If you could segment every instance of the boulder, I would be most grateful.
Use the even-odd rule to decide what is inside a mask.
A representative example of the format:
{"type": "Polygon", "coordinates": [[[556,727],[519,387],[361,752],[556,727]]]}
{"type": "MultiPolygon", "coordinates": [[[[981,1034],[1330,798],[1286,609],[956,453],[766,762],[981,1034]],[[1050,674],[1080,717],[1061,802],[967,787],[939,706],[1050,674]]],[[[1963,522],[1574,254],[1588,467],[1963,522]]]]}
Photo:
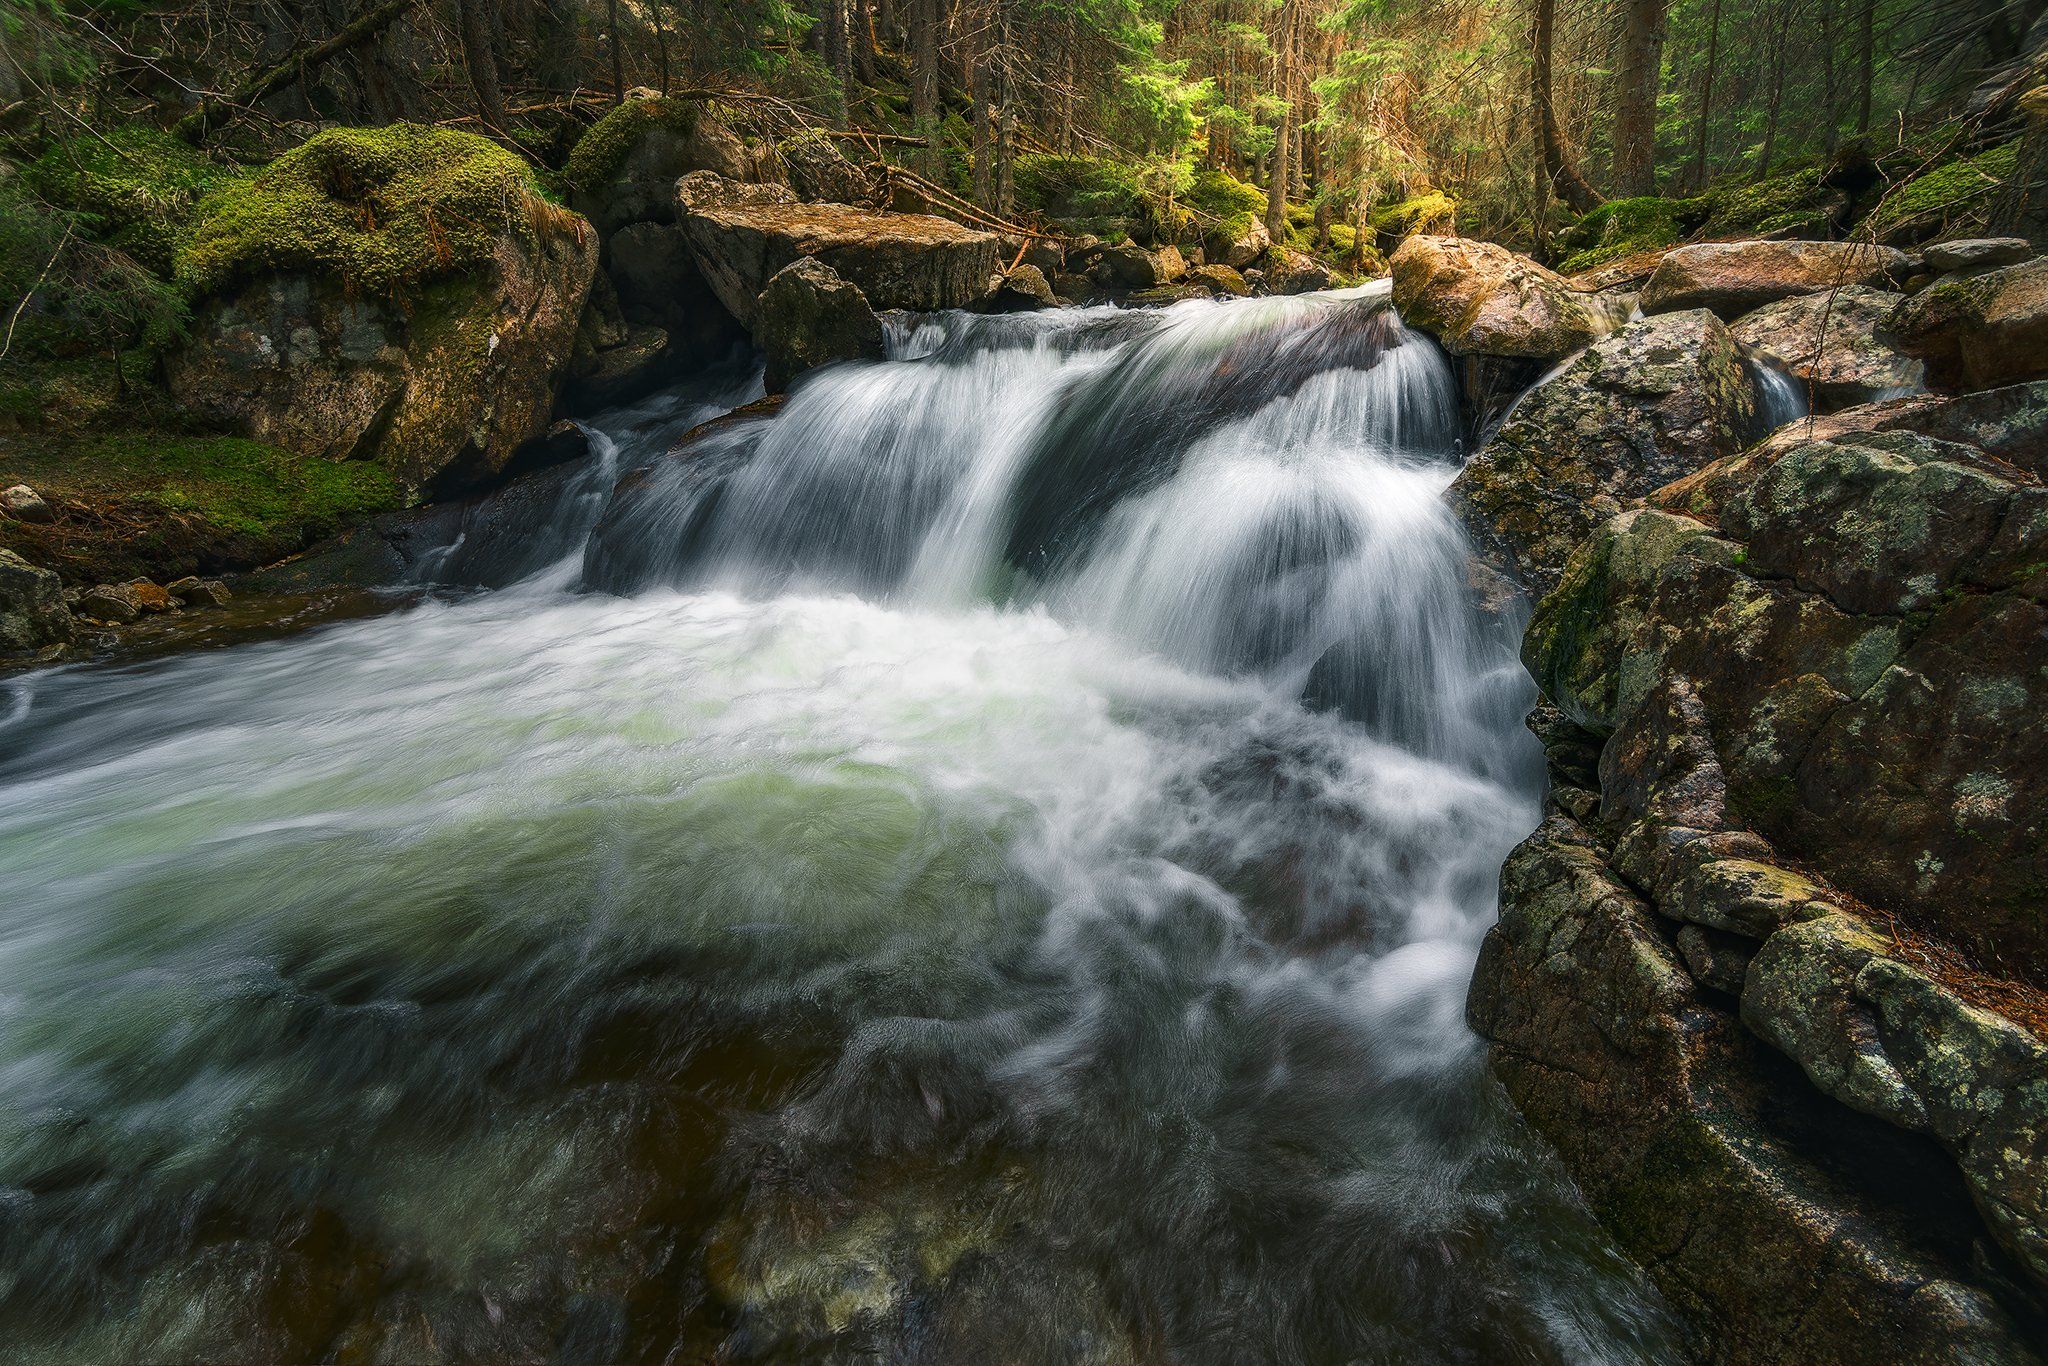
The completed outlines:
{"type": "Polygon", "coordinates": [[[765,287],[753,308],[756,340],[767,356],[766,386],[771,393],[782,391],[795,377],[812,368],[838,361],[881,358],[886,354],[882,326],[861,290],[816,258],[802,257],[780,270],[765,287]]]}
{"type": "Polygon", "coordinates": [[[2018,264],[1941,280],[1899,306],[1884,326],[1889,338],[1904,351],[1926,362],[1930,382],[1942,387],[1986,388],[2048,376],[2048,257],[2039,257],[2018,264]]]}
{"type": "Polygon", "coordinates": [[[186,607],[224,607],[231,599],[231,593],[220,580],[202,579],[196,576],[188,576],[166,585],[165,590],[169,596],[186,607]]]}
{"type": "Polygon", "coordinates": [[[121,584],[102,584],[89,589],[80,596],[75,608],[79,615],[106,622],[124,623],[133,621],[144,615],[156,615],[178,610],[182,604],[163,587],[144,578],[121,584]]]}
{"type": "Polygon", "coordinates": [[[0,491],[0,512],[17,520],[34,523],[49,523],[55,521],[55,514],[49,503],[35,490],[26,484],[18,484],[0,491]]]}
{"type": "Polygon", "coordinates": [[[2036,255],[2032,246],[2025,238],[2008,237],[1985,239],[1964,239],[1935,243],[1924,248],[1921,255],[1928,269],[1938,274],[1982,270],[2020,263],[2036,255]]]}
{"type": "Polygon", "coordinates": [[[968,306],[983,298],[1000,267],[997,237],[935,216],[871,211],[832,204],[801,204],[758,193],[763,188],[715,184],[701,173],[677,183],[684,231],[703,277],[731,313],[752,329],[754,304],[771,277],[800,257],[814,257],[859,288],[872,308],[927,311],[968,306]]]}
{"type": "Polygon", "coordinates": [[[1249,226],[1234,235],[1218,233],[1212,234],[1204,240],[1204,254],[1207,261],[1240,270],[1255,266],[1273,246],[1271,238],[1263,222],[1254,219],[1249,226]]]}
{"type": "Polygon", "coordinates": [[[1878,335],[1880,327],[1903,300],[1899,294],[1854,285],[1838,291],[1790,297],[1744,315],[1730,329],[1736,340],[1798,381],[1822,412],[1913,394],[1921,388],[1925,365],[1897,350],[1878,335]]]}
{"type": "Polygon", "coordinates": [[[1226,265],[1216,264],[1207,264],[1192,269],[1186,277],[1186,283],[1200,286],[1216,296],[1242,297],[1250,294],[1250,286],[1238,270],[1226,265]]]}
{"type": "Polygon", "coordinates": [[[1538,596],[1552,587],[1571,552],[1594,527],[1655,488],[1747,445],[1756,422],[1754,389],[1729,329],[1703,309],[1638,321],[1591,346],[1565,369],[1525,396],[1489,442],[1470,460],[1451,487],[1451,496],[1482,547],[1538,596]]]}
{"type": "Polygon", "coordinates": [[[1292,295],[1330,288],[1335,282],[1335,275],[1328,267],[1308,254],[1293,249],[1276,247],[1268,253],[1264,263],[1264,292],[1276,295],[1292,295]]]}
{"type": "Polygon", "coordinates": [[[196,300],[189,340],[166,360],[167,386],[186,409],[212,424],[315,458],[376,460],[408,487],[462,483],[494,477],[522,442],[546,428],[598,261],[598,241],[586,221],[543,200],[522,161],[481,137],[396,124],[386,129],[332,129],[207,199],[178,254],[178,274],[196,300]]]}
{"type": "Polygon", "coordinates": [[[1585,347],[1606,330],[1562,277],[1495,244],[1417,234],[1406,239],[1389,262],[1395,304],[1405,323],[1433,334],[1452,354],[1557,361],[1585,347]]]}
{"type": "Polygon", "coordinates": [[[1912,260],[1896,249],[1855,242],[1757,240],[1703,243],[1679,247],[1665,254],[1643,288],[1640,305],[1645,315],[1706,307],[1727,321],[1778,300],[1856,285],[1881,286],[1905,279],[1912,260]]]}
{"type": "Polygon", "coordinates": [[[838,142],[817,130],[807,130],[781,141],[776,148],[791,187],[801,199],[851,205],[865,204],[876,197],[877,187],[873,172],[844,155],[838,142]]]}
{"type": "Polygon", "coordinates": [[[1051,286],[1055,294],[1062,302],[1074,304],[1086,303],[1094,294],[1093,282],[1087,276],[1062,272],[1052,277],[1051,286]]]}
{"type": "Polygon", "coordinates": [[[73,638],[72,618],[64,599],[62,581],[56,573],[33,566],[11,551],[0,548],[0,654],[20,654],[70,642],[73,638]]]}
{"type": "Polygon", "coordinates": [[[1186,270],[1186,263],[1178,249],[1170,246],[1152,252],[1135,244],[1127,243],[1118,245],[1098,245],[1083,252],[1070,254],[1069,260],[1080,265],[1095,283],[1105,289],[1129,291],[1146,289],[1175,282],[1186,270]]]}
{"type": "MultiPolygon", "coordinates": [[[[607,289],[616,296],[618,318],[623,324],[660,328],[667,336],[668,361],[674,370],[707,364],[728,353],[746,332],[704,279],[683,229],[675,224],[633,223],[609,237],[605,245],[603,278],[607,288],[592,291],[601,296],[607,289]]],[[[618,345],[623,333],[605,344],[618,345]]]]}
{"type": "Polygon", "coordinates": [[[658,98],[629,99],[588,130],[571,150],[563,173],[571,188],[571,203],[607,237],[627,225],[640,222],[673,223],[678,215],[673,186],[680,177],[701,170],[736,180],[758,179],[768,168],[731,128],[708,112],[701,102],[658,98]]]}
{"type": "Polygon", "coordinates": [[[1061,302],[1043,272],[1035,265],[1021,264],[1004,273],[988,305],[995,311],[1026,311],[1060,306],[1061,302]]]}
{"type": "Polygon", "coordinates": [[[676,372],[680,358],[672,348],[670,334],[661,326],[626,321],[610,278],[602,272],[594,280],[568,365],[560,406],[571,411],[587,411],[623,402],[652,391],[676,372]]]}

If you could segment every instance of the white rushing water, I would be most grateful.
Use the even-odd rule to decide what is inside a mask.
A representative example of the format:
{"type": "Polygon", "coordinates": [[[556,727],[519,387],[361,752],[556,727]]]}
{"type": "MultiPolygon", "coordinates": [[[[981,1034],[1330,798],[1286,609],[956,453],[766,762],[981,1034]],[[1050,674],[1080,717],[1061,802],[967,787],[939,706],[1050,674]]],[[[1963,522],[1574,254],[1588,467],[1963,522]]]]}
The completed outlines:
{"type": "Polygon", "coordinates": [[[565,478],[548,541],[450,547],[439,572],[513,553],[521,581],[278,642],[119,668],[57,669],[13,680],[0,747],[0,1318],[21,1359],[1192,1361],[1637,1361],[1674,1350],[1668,1318],[1492,1093],[1461,1006],[1504,853],[1536,823],[1539,773],[1511,631],[1467,602],[1463,542],[1439,495],[1456,470],[1457,409],[1447,363],[1368,292],[1291,299],[897,323],[891,361],[814,373],[772,418],[737,418],[672,459],[656,458],[705,397],[673,396],[596,420],[598,456],[565,478]]]}

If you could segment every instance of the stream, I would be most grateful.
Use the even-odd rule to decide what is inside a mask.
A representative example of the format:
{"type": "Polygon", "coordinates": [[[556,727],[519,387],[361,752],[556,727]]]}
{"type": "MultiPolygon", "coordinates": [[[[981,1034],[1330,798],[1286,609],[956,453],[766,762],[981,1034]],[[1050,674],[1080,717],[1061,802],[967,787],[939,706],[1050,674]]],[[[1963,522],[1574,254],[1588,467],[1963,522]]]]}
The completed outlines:
{"type": "Polygon", "coordinates": [[[1475,604],[1461,530],[1441,497],[1462,459],[1451,365],[1372,288],[1294,298],[891,319],[888,359],[808,375],[776,415],[736,418],[667,460],[680,431],[759,395],[758,377],[722,375],[590,420],[595,455],[568,476],[544,531],[501,546],[465,537],[430,559],[425,601],[280,640],[121,665],[48,669],[0,683],[0,1331],[12,1361],[1640,1362],[1682,1358],[1682,1331],[1494,1089],[1462,1005],[1505,853],[1538,822],[1543,774],[1512,622],[1475,604]]]}

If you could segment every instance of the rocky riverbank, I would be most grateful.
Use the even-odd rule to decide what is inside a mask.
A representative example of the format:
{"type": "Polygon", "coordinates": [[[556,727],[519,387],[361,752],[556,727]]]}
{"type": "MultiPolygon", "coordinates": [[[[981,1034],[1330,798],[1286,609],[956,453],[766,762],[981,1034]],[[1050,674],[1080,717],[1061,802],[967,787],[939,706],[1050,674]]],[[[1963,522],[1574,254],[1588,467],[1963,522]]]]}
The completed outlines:
{"type": "MultiPolygon", "coordinates": [[[[1564,1156],[1598,1214],[1728,1361],[2035,1361],[2048,1276],[2048,888],[2040,851],[2048,845],[2048,382],[2048,311],[2034,282],[2048,264],[2010,243],[1940,246],[1919,257],[1851,244],[1729,243],[1670,252],[1631,301],[1644,315],[1593,342],[1517,405],[1453,487],[1476,536],[1539,600],[1523,654],[1545,697],[1531,723],[1545,742],[1553,786],[1548,820],[1511,855],[1468,1007],[1509,1095],[1564,1156]],[[1764,431],[1757,364],[1786,368],[1819,414],[1764,431]]],[[[1510,256],[1414,243],[1395,258],[1396,288],[1452,350],[1489,365],[1554,362],[1573,339],[1568,283],[1510,256]]]]}

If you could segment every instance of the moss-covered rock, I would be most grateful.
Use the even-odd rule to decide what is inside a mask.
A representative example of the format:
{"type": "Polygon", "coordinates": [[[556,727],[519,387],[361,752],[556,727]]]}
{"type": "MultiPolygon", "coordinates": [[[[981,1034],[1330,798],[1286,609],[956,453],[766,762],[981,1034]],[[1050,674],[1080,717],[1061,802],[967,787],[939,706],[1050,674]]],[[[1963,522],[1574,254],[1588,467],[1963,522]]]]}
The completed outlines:
{"type": "Polygon", "coordinates": [[[673,187],[678,178],[695,171],[708,171],[731,179],[778,179],[772,154],[751,147],[704,101],[655,97],[627,99],[583,134],[564,163],[563,177],[572,204],[608,236],[628,224],[640,222],[674,223],[676,210],[673,187]]]}
{"type": "Polygon", "coordinates": [[[1619,258],[1676,245],[1685,234],[1680,225],[1681,205],[1677,202],[1654,196],[1608,200],[1559,234],[1557,247],[1561,255],[1557,268],[1565,274],[1575,274],[1619,258]]]}
{"type": "Polygon", "coordinates": [[[1903,350],[1926,361],[1932,382],[1947,387],[1984,388],[2048,376],[2048,256],[1976,274],[1944,279],[1898,306],[1884,325],[1887,333],[1903,350]]]}
{"type": "Polygon", "coordinates": [[[1848,194],[1830,183],[1826,166],[1799,167],[1761,180],[1720,185],[1710,189],[1681,208],[1681,220],[1697,221],[1693,232],[1708,239],[1774,236],[1827,239],[1845,221],[1851,204],[1848,194]]]}
{"type": "Polygon", "coordinates": [[[1979,226],[1996,190],[2014,175],[2019,144],[2016,140],[1971,156],[1951,160],[1909,180],[1887,192],[1870,215],[1869,226],[1883,242],[1899,244],[1919,242],[1959,226],[1979,226]]]}
{"type": "Polygon", "coordinates": [[[0,548],[0,657],[39,651],[68,643],[73,637],[71,615],[64,604],[61,579],[53,572],[35,567],[10,550],[0,548]]]}
{"type": "Polygon", "coordinates": [[[159,275],[170,276],[179,240],[202,195],[236,175],[176,137],[144,126],[132,125],[112,130],[102,138],[80,136],[52,147],[25,170],[26,182],[45,199],[83,214],[87,228],[159,275]]]}
{"type": "Polygon", "coordinates": [[[460,131],[401,123],[379,128],[338,128],[318,134],[255,174],[220,186],[198,203],[190,232],[176,254],[177,280],[198,298],[217,295],[252,280],[284,273],[331,279],[356,294],[396,297],[433,281],[487,268],[508,238],[528,248],[582,231],[581,221],[547,201],[524,161],[489,140],[460,131]]]}
{"type": "Polygon", "coordinates": [[[1555,585],[1575,546],[1602,522],[1654,488],[1747,444],[1754,427],[1754,391],[1731,335],[1710,313],[1699,311],[1641,320],[1594,344],[1559,374],[1526,396],[1489,443],[1472,458],[1452,487],[1452,497],[1483,544],[1492,548],[1501,564],[1539,594],[1555,585]]]}
{"type": "Polygon", "coordinates": [[[754,336],[767,357],[766,385],[770,393],[781,392],[795,377],[818,366],[848,360],[883,358],[885,351],[882,325],[859,288],[813,257],[802,257],[777,273],[764,288],[754,307],[754,336]]]}
{"type": "Polygon", "coordinates": [[[1403,240],[1418,234],[1445,236],[1456,234],[1457,200],[1439,190],[1429,190],[1376,208],[1369,214],[1368,225],[1376,236],[1379,250],[1392,253],[1403,240]]]}
{"type": "Polygon", "coordinates": [[[378,130],[332,129],[202,202],[194,230],[178,253],[178,273],[202,298],[188,344],[166,366],[171,390],[192,412],[238,433],[320,458],[375,460],[407,486],[489,477],[505,466],[515,448],[544,429],[571,350],[597,258],[597,239],[583,219],[546,201],[519,160],[481,137],[396,124],[378,130]]]}

